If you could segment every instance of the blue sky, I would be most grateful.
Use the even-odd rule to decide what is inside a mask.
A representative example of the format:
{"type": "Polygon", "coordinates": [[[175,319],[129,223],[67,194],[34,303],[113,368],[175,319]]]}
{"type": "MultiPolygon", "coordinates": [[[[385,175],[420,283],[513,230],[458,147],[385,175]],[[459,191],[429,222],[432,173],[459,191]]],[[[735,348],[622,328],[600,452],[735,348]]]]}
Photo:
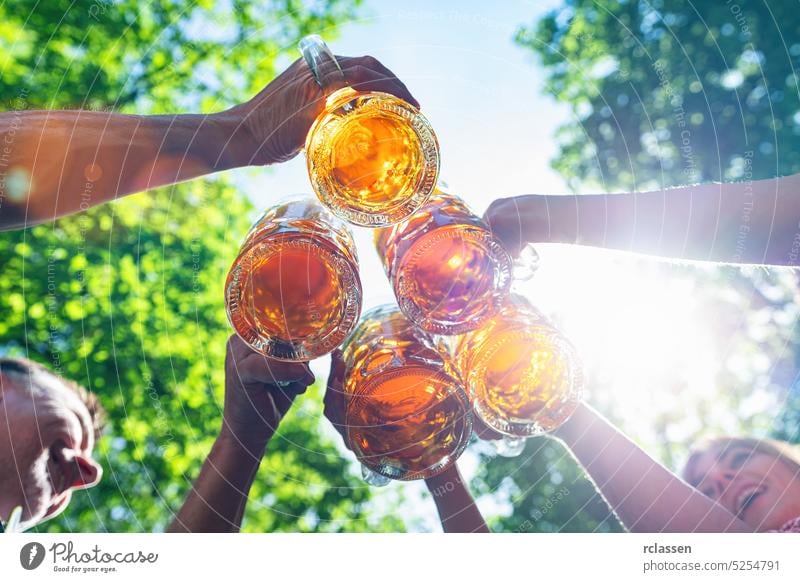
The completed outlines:
{"type": "MultiPolygon", "coordinates": [[[[485,2],[438,3],[439,7],[431,8],[434,3],[415,0],[410,2],[367,2],[362,11],[364,18],[342,26],[332,48],[336,54],[375,56],[403,80],[422,105],[440,140],[442,164],[441,177],[480,214],[495,197],[534,192],[566,192],[565,182],[548,165],[557,150],[552,136],[557,126],[570,118],[568,109],[543,93],[542,73],[531,52],[515,45],[512,38],[520,25],[532,23],[545,12],[560,3],[549,0],[542,2],[521,1],[496,3],[489,11],[485,2]]],[[[259,210],[270,206],[275,200],[299,193],[311,193],[304,156],[267,170],[242,185],[259,210]]],[[[365,292],[365,309],[392,298],[391,291],[372,246],[370,230],[354,228],[365,292]]]]}
{"type": "MultiPolygon", "coordinates": [[[[367,2],[363,11],[366,17],[341,27],[339,39],[331,44],[335,53],[352,55],[371,54],[379,59],[407,84],[433,125],[441,143],[443,176],[477,210],[482,211],[496,195],[538,191],[565,191],[564,181],[549,168],[548,160],[557,152],[551,136],[560,122],[569,119],[569,110],[542,93],[542,74],[531,52],[513,44],[514,31],[522,24],[529,24],[559,2],[501,2],[488,9],[484,2],[439,3],[443,8],[430,8],[431,2],[415,1],[402,3],[367,2]]],[[[262,207],[277,195],[309,190],[303,157],[274,169],[250,196],[262,207]]]]}
{"type": "MultiPolygon", "coordinates": [[[[569,109],[543,93],[542,71],[531,52],[515,45],[512,38],[520,25],[529,24],[559,2],[499,2],[489,10],[485,2],[437,3],[441,7],[431,8],[434,3],[415,0],[402,3],[366,2],[361,20],[344,25],[331,47],[336,54],[375,56],[407,85],[435,129],[441,148],[441,177],[481,215],[495,197],[534,192],[566,192],[565,181],[548,166],[557,151],[553,138],[557,125],[569,119],[569,109]]],[[[248,178],[242,186],[258,209],[266,208],[281,198],[299,193],[311,193],[304,155],[248,178]]],[[[410,530],[439,529],[431,501],[422,501],[423,483],[393,483],[374,498],[372,511],[376,517],[390,508],[399,493],[405,497],[404,518],[410,530]]],[[[358,250],[364,295],[364,310],[393,299],[392,291],[372,245],[371,230],[352,227],[358,250]]],[[[484,497],[480,504],[487,515],[510,511],[507,498],[501,495],[484,497]]],[[[478,457],[469,452],[458,463],[468,480],[477,468],[478,457]]],[[[317,376],[327,378],[328,358],[311,363],[317,376]]]]}
{"type": "MultiPolygon", "coordinates": [[[[543,92],[543,70],[532,53],[513,44],[514,33],[521,25],[530,25],[560,1],[459,2],[435,3],[416,0],[402,3],[366,2],[361,20],[344,25],[332,47],[336,54],[375,56],[405,82],[432,123],[440,141],[443,179],[481,215],[493,198],[528,193],[567,193],[566,182],[548,166],[558,150],[554,137],[556,127],[571,120],[571,110],[543,92]]],[[[541,258],[540,267],[532,281],[516,288],[552,318],[579,350],[589,372],[586,398],[623,419],[626,432],[654,453],[664,435],[657,434],[654,419],[665,411],[682,420],[670,428],[670,438],[678,444],[703,427],[704,420],[688,411],[713,408],[718,397],[714,380],[723,359],[719,339],[712,336],[697,298],[699,281],[686,272],[673,272],[654,261],[628,254],[556,245],[536,245],[541,258]],[[676,398],[673,381],[677,373],[685,385],[681,398],[676,398]]],[[[286,196],[312,192],[302,154],[287,164],[246,173],[241,185],[259,210],[286,196]]],[[[431,501],[422,499],[423,484],[393,483],[374,498],[374,514],[389,510],[393,497],[402,492],[406,497],[403,515],[410,530],[439,529],[431,501]]],[[[373,246],[370,230],[354,227],[364,293],[364,310],[394,298],[373,246]]],[[[512,493],[501,491],[478,500],[486,516],[508,512],[513,502],[512,493]]],[[[458,462],[467,480],[475,473],[479,459],[472,447],[458,462]]],[[[777,404],[765,391],[754,391],[757,411],[777,410],[777,404]]],[[[312,361],[312,368],[323,381],[327,376],[328,358],[312,361]]],[[[734,417],[722,410],[723,421],[730,423],[734,417]]],[[[735,423],[725,429],[736,432],[735,423]]]]}

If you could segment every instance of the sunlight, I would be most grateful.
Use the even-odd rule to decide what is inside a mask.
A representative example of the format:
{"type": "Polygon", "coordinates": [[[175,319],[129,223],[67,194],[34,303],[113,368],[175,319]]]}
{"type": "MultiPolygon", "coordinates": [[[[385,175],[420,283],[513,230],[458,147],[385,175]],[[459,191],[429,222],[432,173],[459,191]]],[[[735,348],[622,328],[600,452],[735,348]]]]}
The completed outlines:
{"type": "Polygon", "coordinates": [[[563,249],[550,247],[543,250],[542,267],[532,283],[524,288],[524,294],[553,318],[557,325],[577,347],[586,367],[586,397],[591,402],[607,402],[617,414],[646,431],[657,415],[673,410],[688,397],[701,400],[713,397],[720,359],[714,337],[707,325],[696,291],[697,282],[685,274],[671,276],[663,263],[589,249],[563,249]]]}

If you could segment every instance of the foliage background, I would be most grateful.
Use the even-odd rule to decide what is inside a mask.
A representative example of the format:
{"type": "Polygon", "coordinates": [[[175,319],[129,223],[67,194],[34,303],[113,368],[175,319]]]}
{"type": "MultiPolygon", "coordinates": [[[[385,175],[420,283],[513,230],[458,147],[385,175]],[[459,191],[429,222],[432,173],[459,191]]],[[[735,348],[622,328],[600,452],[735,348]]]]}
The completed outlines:
{"type": "MultiPolygon", "coordinates": [[[[222,302],[222,282],[254,210],[229,176],[222,175],[141,195],[50,224],[0,236],[0,351],[35,359],[96,391],[110,414],[111,428],[99,444],[99,457],[107,474],[99,487],[75,496],[69,510],[39,531],[157,531],[164,528],[181,503],[207,452],[219,424],[225,339],[229,333],[222,302]]],[[[758,178],[800,172],[800,156],[792,146],[800,133],[797,67],[800,63],[800,14],[785,3],[743,3],[736,14],[729,3],[664,1],[571,0],[544,18],[528,24],[523,13],[515,39],[546,71],[547,91],[576,114],[559,132],[560,153],[552,163],[576,192],[642,189],[706,180],[758,178]],[[752,152],[752,166],[745,165],[745,152],[752,152]]],[[[229,2],[165,0],[76,3],[69,0],[19,0],[0,4],[0,102],[4,109],[79,107],[141,113],[218,110],[251,95],[294,57],[296,40],[312,31],[333,37],[337,24],[354,19],[362,10],[360,0],[229,2]]],[[[661,265],[630,258],[624,268],[687,282],[720,337],[732,338],[721,351],[709,391],[688,390],[680,365],[666,353],[658,381],[674,388],[668,395],[648,393],[646,376],[639,395],[622,398],[604,383],[603,363],[587,358],[588,374],[596,379],[592,402],[669,466],[678,467],[688,445],[700,437],[725,432],[767,434],[798,441],[798,280],[795,272],[661,265]],[[649,420],[645,429],[630,421],[639,414],[649,420]]],[[[398,531],[415,525],[401,519],[401,489],[388,496],[366,488],[330,433],[319,427],[321,394],[318,386],[282,426],[255,482],[245,521],[246,531],[398,531]]],[[[554,440],[532,439],[519,459],[503,459],[478,442],[470,453],[479,463],[471,486],[499,531],[619,531],[619,525],[565,450],[554,440]]],[[[587,297],[588,309],[603,308],[587,297]]]]}
{"type": "MultiPolygon", "coordinates": [[[[96,391],[108,412],[112,425],[97,450],[106,475],[98,487],[75,496],[68,512],[38,528],[42,531],[150,531],[163,529],[181,504],[218,430],[222,401],[224,346],[230,330],[224,314],[222,284],[240,241],[251,222],[253,207],[224,175],[129,198],[68,219],[0,236],[0,352],[28,356],[96,391]]],[[[248,97],[275,75],[276,59],[294,60],[297,40],[312,31],[332,31],[335,24],[354,15],[359,1],[331,0],[308,6],[300,2],[233,2],[233,12],[214,2],[98,2],[81,6],[66,0],[46,2],[24,0],[0,5],[0,98],[6,110],[79,107],[141,113],[218,110],[248,97]]],[[[283,426],[253,488],[245,524],[251,531],[293,531],[403,528],[391,516],[366,523],[369,491],[346,465],[332,440],[317,431],[322,396],[309,397],[283,426]]]]}
{"type": "MultiPolygon", "coordinates": [[[[573,118],[558,130],[559,153],[551,164],[577,193],[648,190],[707,181],[756,180],[800,172],[797,144],[800,128],[800,15],[789,2],[693,2],[686,0],[568,0],[546,16],[517,30],[515,42],[532,53],[545,72],[545,92],[571,108],[573,118]]],[[[718,359],[708,364],[714,375],[693,384],[685,362],[677,355],[692,339],[676,329],[673,343],[659,342],[661,367],[635,375],[626,392],[608,383],[609,364],[592,355],[597,345],[584,349],[592,403],[668,467],[678,470],[690,447],[704,438],[725,434],[768,436],[800,442],[800,326],[798,322],[798,270],[667,264],[630,257],[617,261],[619,267],[601,275],[623,281],[626,274],[662,284],[666,281],[689,288],[698,318],[710,324],[718,359]]],[[[553,442],[529,442],[524,464],[498,457],[483,463],[482,476],[490,491],[505,483],[514,512],[498,517],[493,528],[508,531],[600,531],[619,528],[600,511],[601,505],[566,451],[553,442]],[[563,483],[574,493],[553,504],[563,483]],[[553,461],[545,464],[534,451],[541,447],[553,461]]],[[[577,290],[586,308],[564,326],[608,308],[584,289],[577,290]]],[[[620,303],[641,301],[619,288],[620,303]]],[[[637,350],[634,328],[627,330],[633,350],[637,350]]],[[[604,320],[610,328],[617,324],[613,313],[604,320]]],[[[591,252],[581,258],[591,262],[591,252]]]]}

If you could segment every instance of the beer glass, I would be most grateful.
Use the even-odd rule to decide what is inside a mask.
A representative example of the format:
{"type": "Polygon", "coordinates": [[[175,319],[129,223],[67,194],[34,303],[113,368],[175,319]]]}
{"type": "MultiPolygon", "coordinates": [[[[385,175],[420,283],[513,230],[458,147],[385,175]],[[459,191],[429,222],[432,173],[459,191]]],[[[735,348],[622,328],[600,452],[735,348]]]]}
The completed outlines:
{"type": "Polygon", "coordinates": [[[376,249],[381,258],[402,312],[419,327],[430,333],[440,335],[455,335],[479,328],[494,315],[509,293],[514,265],[510,256],[482,219],[473,213],[460,198],[447,191],[440,183],[426,205],[406,222],[376,231],[374,237],[376,249]]]}
{"type": "Polygon", "coordinates": [[[521,451],[519,439],[553,430],[566,420],[575,409],[583,391],[583,369],[575,348],[547,319],[524,298],[518,295],[511,295],[497,314],[484,327],[455,339],[451,353],[452,361],[468,387],[475,413],[490,427],[508,437],[502,448],[508,451],[521,451]]]}
{"type": "Polygon", "coordinates": [[[325,107],[310,129],[305,144],[309,176],[313,187],[320,200],[338,216],[357,225],[371,227],[386,226],[406,219],[425,203],[435,186],[439,170],[439,148],[437,139],[428,121],[414,106],[388,93],[357,91],[347,85],[340,67],[330,50],[318,35],[310,35],[301,40],[299,47],[318,84],[326,92],[338,87],[327,97],[325,107]]]}
{"type": "Polygon", "coordinates": [[[226,307],[229,320],[238,335],[254,349],[270,357],[283,360],[310,360],[330,352],[340,345],[357,324],[361,309],[362,291],[354,242],[346,226],[312,197],[294,199],[268,209],[255,223],[246,237],[228,275],[225,290],[226,307]]]}
{"type": "Polygon", "coordinates": [[[468,398],[462,385],[448,370],[442,357],[395,306],[385,305],[369,310],[343,348],[346,433],[350,446],[366,469],[364,477],[376,484],[375,475],[398,480],[412,480],[430,477],[452,465],[465,449],[472,431],[472,417],[468,398]]]}

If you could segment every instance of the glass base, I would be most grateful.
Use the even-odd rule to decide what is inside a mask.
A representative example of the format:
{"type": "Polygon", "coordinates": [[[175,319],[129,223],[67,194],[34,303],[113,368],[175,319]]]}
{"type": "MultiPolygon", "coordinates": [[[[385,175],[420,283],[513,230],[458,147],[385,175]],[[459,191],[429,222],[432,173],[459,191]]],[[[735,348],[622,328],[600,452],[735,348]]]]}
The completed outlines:
{"type": "Polygon", "coordinates": [[[309,361],[325,355],[338,347],[356,326],[361,311],[362,291],[357,264],[338,249],[312,234],[294,236],[268,237],[247,248],[237,259],[229,273],[225,291],[226,310],[230,324],[241,338],[253,349],[271,358],[287,361],[309,361]],[[279,269],[284,256],[293,257],[306,272],[297,273],[297,282],[310,286],[312,281],[307,269],[314,268],[315,282],[323,288],[292,294],[292,285],[280,283],[283,272],[279,269]],[[261,304],[256,291],[264,293],[265,281],[279,281],[271,291],[273,297],[280,298],[261,304]],[[278,265],[275,277],[266,280],[263,269],[272,265],[278,265]],[[278,304],[283,307],[276,316],[275,311],[278,304]]]}
{"type": "Polygon", "coordinates": [[[345,412],[345,421],[350,447],[362,463],[371,471],[393,480],[409,481],[428,478],[443,471],[454,463],[465,450],[472,432],[472,414],[467,397],[458,381],[445,373],[417,363],[408,363],[404,366],[385,370],[359,385],[358,393],[351,396],[345,412]],[[360,443],[370,443],[366,448],[360,443]]]}
{"type": "Polygon", "coordinates": [[[438,227],[416,238],[403,257],[393,284],[398,303],[404,315],[420,328],[432,334],[449,336],[462,334],[479,329],[498,312],[507,297],[512,280],[512,262],[510,256],[487,229],[474,225],[455,224],[438,227]]]}
{"type": "Polygon", "coordinates": [[[320,201],[341,219],[360,226],[372,228],[385,227],[406,220],[426,203],[434,189],[438,177],[440,160],[438,142],[429,121],[413,106],[389,94],[380,92],[358,92],[346,86],[328,96],[325,109],[310,128],[305,144],[309,177],[313,188],[320,201]]]}

